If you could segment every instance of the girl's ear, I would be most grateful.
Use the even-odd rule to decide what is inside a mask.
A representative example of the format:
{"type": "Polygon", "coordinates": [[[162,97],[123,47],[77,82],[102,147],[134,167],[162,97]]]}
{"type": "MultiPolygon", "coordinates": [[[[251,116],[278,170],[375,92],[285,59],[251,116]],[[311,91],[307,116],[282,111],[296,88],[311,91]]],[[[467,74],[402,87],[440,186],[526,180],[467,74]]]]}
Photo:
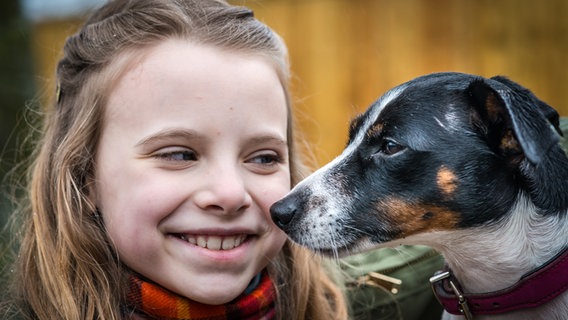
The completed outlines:
{"type": "Polygon", "coordinates": [[[529,90],[503,77],[496,77],[489,79],[480,78],[473,81],[467,89],[472,98],[477,112],[487,132],[490,143],[495,143],[494,150],[498,154],[517,166],[522,178],[523,185],[528,192],[534,204],[545,212],[567,214],[568,205],[568,158],[559,145],[559,116],[555,110],[532,94],[529,90]]]}

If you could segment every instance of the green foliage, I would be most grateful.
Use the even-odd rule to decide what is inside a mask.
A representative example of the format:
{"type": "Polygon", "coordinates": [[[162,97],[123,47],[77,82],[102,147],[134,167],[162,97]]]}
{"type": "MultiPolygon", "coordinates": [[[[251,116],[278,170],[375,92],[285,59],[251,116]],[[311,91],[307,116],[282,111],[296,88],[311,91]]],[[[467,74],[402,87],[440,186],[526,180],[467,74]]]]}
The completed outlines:
{"type": "Polygon", "coordinates": [[[0,287],[4,287],[3,281],[10,274],[9,265],[12,256],[10,250],[12,246],[10,229],[6,226],[14,207],[12,202],[14,182],[23,183],[22,179],[18,177],[16,169],[22,161],[23,151],[20,147],[22,143],[20,137],[25,136],[26,124],[24,120],[24,112],[26,103],[31,100],[35,93],[32,58],[29,47],[29,26],[27,21],[20,15],[18,1],[1,1],[0,6],[0,138],[0,287]]]}

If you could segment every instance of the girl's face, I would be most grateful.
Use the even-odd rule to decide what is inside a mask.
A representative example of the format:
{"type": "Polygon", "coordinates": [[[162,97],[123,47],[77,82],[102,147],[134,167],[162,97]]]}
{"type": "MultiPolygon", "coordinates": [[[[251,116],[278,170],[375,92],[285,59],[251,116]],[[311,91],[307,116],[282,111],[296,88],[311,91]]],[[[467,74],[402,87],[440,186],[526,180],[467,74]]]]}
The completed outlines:
{"type": "Polygon", "coordinates": [[[96,160],[96,200],[110,237],[122,261],[133,270],[168,289],[193,300],[208,304],[224,304],[241,294],[254,276],[259,273],[280,250],[286,239],[285,234],[273,224],[269,212],[270,205],[287,193],[290,187],[287,135],[287,111],[285,95],[275,69],[261,57],[226,51],[179,40],[169,40],[154,48],[137,64],[127,71],[110,93],[96,160]]]}

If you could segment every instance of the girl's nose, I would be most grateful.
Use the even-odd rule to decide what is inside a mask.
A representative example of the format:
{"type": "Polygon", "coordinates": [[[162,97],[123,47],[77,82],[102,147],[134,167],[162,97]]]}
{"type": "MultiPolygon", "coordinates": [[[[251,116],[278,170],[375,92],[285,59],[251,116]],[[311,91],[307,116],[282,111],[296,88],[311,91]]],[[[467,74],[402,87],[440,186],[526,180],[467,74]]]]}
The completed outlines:
{"type": "Polygon", "coordinates": [[[236,168],[229,166],[218,166],[210,168],[201,183],[194,195],[194,200],[197,206],[206,211],[217,214],[222,215],[240,214],[247,208],[251,206],[252,198],[248,191],[243,174],[236,168]]]}

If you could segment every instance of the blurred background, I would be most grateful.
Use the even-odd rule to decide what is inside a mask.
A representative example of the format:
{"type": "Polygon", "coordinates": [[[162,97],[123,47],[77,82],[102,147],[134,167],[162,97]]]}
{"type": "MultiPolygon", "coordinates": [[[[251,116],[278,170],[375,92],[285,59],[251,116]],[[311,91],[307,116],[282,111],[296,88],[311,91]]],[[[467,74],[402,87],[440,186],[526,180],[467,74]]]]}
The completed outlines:
{"type": "MultiPolygon", "coordinates": [[[[246,0],[230,0],[234,4],[245,5],[255,10],[256,16],[277,31],[288,43],[294,79],[292,85],[296,113],[315,167],[322,165],[337,155],[345,145],[349,120],[390,88],[422,74],[441,71],[456,71],[479,74],[483,76],[506,75],[530,89],[539,97],[557,109],[564,116],[568,116],[568,0],[246,0]]],[[[90,9],[100,5],[105,0],[7,0],[0,2],[0,113],[0,226],[4,226],[11,212],[10,189],[22,181],[18,167],[28,150],[22,147],[22,140],[33,126],[29,124],[29,115],[38,111],[52,97],[54,90],[53,73],[66,36],[76,31],[90,9]]],[[[0,235],[1,263],[8,233],[5,229],[0,235]]]]}

